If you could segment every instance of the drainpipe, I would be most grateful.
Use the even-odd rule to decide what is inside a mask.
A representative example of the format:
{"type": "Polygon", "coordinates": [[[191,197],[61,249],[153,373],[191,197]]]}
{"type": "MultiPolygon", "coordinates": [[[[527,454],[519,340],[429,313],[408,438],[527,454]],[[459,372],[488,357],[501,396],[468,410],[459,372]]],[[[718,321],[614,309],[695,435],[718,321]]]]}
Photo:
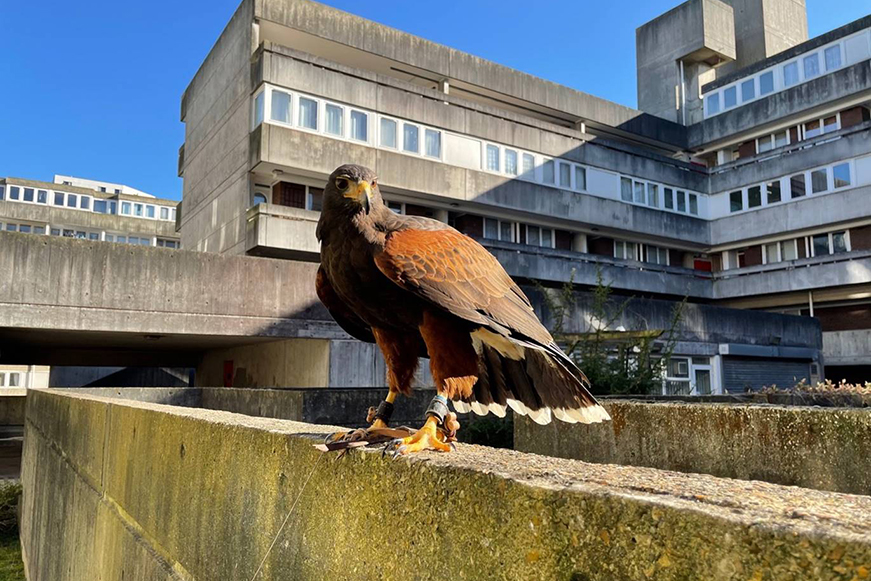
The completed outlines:
{"type": "Polygon", "coordinates": [[[808,292],[809,306],[810,316],[814,318],[814,309],[813,296],[812,291],[809,290],[808,292]]]}

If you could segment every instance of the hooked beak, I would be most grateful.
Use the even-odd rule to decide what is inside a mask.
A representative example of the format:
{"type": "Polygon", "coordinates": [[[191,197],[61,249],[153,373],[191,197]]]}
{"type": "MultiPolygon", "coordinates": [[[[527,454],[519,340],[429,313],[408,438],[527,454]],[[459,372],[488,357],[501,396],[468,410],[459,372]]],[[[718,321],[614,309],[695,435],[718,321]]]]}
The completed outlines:
{"type": "Polygon", "coordinates": [[[371,186],[367,180],[359,180],[357,184],[356,188],[349,188],[346,194],[344,194],[345,197],[357,200],[363,208],[365,213],[368,214],[370,210],[372,191],[371,186]]]}

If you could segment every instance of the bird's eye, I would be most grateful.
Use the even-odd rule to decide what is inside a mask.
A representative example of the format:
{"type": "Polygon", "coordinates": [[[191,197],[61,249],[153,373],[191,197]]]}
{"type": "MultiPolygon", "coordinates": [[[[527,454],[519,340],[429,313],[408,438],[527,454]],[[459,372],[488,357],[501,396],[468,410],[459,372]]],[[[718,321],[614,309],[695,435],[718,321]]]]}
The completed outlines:
{"type": "Polygon", "coordinates": [[[377,179],[374,179],[371,184],[372,188],[378,187],[377,186],[377,179]]]}
{"type": "Polygon", "coordinates": [[[344,178],[338,178],[335,182],[337,188],[341,191],[348,189],[349,185],[349,180],[344,178]]]}

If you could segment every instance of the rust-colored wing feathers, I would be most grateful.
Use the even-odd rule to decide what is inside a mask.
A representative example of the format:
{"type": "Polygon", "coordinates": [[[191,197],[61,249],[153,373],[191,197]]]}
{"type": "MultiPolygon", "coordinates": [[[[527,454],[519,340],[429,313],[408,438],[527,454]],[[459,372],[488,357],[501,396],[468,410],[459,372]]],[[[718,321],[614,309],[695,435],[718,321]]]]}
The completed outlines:
{"type": "Polygon", "coordinates": [[[480,324],[506,336],[519,335],[547,346],[554,340],[538,320],[528,299],[492,255],[474,240],[452,229],[447,228],[439,230],[422,230],[410,229],[393,232],[389,235],[383,252],[376,256],[376,264],[385,275],[404,288],[421,296],[447,311],[470,322],[480,324]]]}

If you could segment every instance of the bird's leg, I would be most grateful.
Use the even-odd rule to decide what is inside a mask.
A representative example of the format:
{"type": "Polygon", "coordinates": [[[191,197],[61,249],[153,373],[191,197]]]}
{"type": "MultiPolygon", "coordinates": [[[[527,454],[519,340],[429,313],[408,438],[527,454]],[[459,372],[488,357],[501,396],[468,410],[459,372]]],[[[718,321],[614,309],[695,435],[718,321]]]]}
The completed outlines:
{"type": "Polygon", "coordinates": [[[446,452],[451,451],[452,447],[448,440],[447,431],[445,427],[445,423],[449,416],[452,416],[452,426],[454,434],[458,425],[455,414],[448,414],[447,399],[444,395],[438,394],[433,399],[427,411],[427,418],[423,426],[417,431],[407,437],[394,439],[385,446],[383,454],[392,452],[394,457],[418,452],[424,450],[434,450],[446,452]]]}
{"type": "Polygon", "coordinates": [[[383,401],[379,404],[378,408],[370,407],[367,416],[367,420],[370,424],[370,428],[388,428],[390,419],[394,410],[394,402],[398,392],[391,389],[383,401]]]}

